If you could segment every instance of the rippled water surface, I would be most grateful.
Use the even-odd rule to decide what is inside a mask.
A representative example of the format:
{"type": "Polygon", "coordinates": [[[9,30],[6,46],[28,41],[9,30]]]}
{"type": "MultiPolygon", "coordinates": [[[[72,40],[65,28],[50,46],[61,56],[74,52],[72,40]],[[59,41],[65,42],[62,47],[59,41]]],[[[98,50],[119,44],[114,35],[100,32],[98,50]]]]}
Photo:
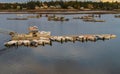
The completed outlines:
{"type": "MultiPolygon", "coordinates": [[[[70,19],[69,21],[59,22],[61,21],[54,22],[56,21],[47,21],[47,17],[42,17],[38,19],[36,18],[32,18],[28,20],[7,20],[8,17],[19,17],[15,15],[17,14],[0,14],[0,30],[6,30],[15,31],[19,33],[27,33],[28,31],[27,27],[35,25],[38,26],[40,30],[48,31],[52,31],[52,35],[65,35],[84,34],[116,34],[117,38],[109,40],[103,41],[91,42],[87,42],[83,43],[79,42],[71,43],[73,42],[64,43],[62,44],[54,42],[52,46],[47,45],[43,47],[44,46],[35,47],[37,48],[31,47],[25,47],[23,46],[18,48],[14,47],[12,48],[8,48],[4,47],[4,42],[11,40],[9,35],[1,34],[0,32],[0,74],[120,74],[120,18],[114,18],[114,14],[106,14],[102,15],[100,19],[106,20],[106,22],[83,22],[82,20],[78,19],[73,19],[74,16],[82,16],[87,14],[66,15],[57,15],[60,16],[65,16],[65,17],[70,19]]],[[[22,18],[23,17],[25,17],[33,14],[23,14],[22,18]]]]}

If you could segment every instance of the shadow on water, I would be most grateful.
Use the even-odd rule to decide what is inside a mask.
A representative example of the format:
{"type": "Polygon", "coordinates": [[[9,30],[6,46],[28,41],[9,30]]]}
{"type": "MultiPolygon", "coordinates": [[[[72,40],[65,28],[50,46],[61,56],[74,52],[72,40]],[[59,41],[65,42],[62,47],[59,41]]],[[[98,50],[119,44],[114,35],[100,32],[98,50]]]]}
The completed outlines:
{"type": "Polygon", "coordinates": [[[13,48],[15,51],[17,48],[18,47],[13,47],[7,48],[9,47],[5,47],[1,49],[0,50],[0,56],[6,53],[11,52],[12,52],[13,48]]]}

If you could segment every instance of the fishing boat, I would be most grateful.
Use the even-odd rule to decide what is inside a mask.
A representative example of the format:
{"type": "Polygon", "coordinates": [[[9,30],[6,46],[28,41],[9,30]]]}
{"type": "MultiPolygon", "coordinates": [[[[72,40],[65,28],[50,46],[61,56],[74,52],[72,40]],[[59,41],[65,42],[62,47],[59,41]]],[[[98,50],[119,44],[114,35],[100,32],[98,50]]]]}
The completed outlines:
{"type": "Polygon", "coordinates": [[[28,20],[28,18],[7,18],[7,20],[28,20]]]}
{"type": "Polygon", "coordinates": [[[117,18],[120,18],[120,15],[116,15],[113,17],[117,18]]]}
{"type": "Polygon", "coordinates": [[[105,20],[101,20],[93,19],[83,19],[83,21],[88,22],[105,22],[105,20]]]}

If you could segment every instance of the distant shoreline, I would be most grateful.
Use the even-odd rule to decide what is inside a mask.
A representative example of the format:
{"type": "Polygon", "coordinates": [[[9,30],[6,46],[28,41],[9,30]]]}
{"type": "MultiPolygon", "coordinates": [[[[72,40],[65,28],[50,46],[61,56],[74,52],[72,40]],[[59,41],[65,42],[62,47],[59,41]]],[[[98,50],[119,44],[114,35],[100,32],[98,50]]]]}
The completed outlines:
{"type": "Polygon", "coordinates": [[[40,11],[36,10],[27,10],[21,11],[17,11],[11,10],[13,11],[6,10],[2,10],[1,9],[0,14],[116,14],[120,13],[120,12],[116,11],[112,10],[114,11],[100,10],[91,10],[87,11],[83,10],[85,11],[77,10],[38,10],[40,11]]]}

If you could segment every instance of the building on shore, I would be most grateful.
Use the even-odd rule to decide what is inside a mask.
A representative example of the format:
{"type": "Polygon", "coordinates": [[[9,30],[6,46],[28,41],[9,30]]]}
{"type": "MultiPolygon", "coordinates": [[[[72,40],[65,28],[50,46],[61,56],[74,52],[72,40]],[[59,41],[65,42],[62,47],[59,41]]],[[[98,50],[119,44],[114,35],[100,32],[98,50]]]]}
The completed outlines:
{"type": "Polygon", "coordinates": [[[102,2],[115,2],[119,0],[117,0],[99,0],[102,2]]]}

